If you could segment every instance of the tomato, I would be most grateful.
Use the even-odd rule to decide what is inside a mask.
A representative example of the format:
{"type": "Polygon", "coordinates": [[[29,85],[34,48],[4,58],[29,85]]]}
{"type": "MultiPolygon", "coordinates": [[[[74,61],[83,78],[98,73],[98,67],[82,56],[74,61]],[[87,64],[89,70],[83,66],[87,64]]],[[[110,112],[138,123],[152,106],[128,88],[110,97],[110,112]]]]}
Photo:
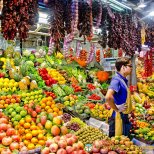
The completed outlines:
{"type": "Polygon", "coordinates": [[[8,120],[7,119],[3,117],[4,118],[0,118],[0,124],[5,124],[3,123],[8,124],[8,120]]]}

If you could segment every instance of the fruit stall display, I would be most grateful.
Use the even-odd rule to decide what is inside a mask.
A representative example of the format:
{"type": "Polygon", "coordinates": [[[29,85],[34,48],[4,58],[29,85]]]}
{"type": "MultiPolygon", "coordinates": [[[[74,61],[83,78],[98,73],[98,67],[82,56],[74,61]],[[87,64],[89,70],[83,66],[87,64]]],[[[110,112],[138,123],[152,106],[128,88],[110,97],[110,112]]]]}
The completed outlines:
{"type": "MultiPolygon", "coordinates": [[[[40,58],[36,58],[36,54],[24,52],[22,57],[18,60],[18,53],[9,58],[5,57],[0,58],[3,70],[2,69],[3,75],[0,79],[0,109],[2,110],[0,113],[0,130],[0,144],[1,142],[0,150],[1,154],[17,153],[19,151],[21,153],[40,153],[41,149],[43,154],[54,153],[64,154],[67,153],[73,154],[78,153],[89,153],[85,150],[87,144],[93,144],[92,149],[92,154],[100,151],[107,150],[108,153],[119,153],[117,148],[121,143],[119,137],[115,143],[100,130],[87,125],[84,121],[92,117],[103,121],[107,120],[110,108],[109,105],[103,102],[104,97],[103,93],[108,87],[107,81],[109,77],[109,74],[96,68],[91,68],[88,73],[79,64],[74,61],[68,64],[61,53],[56,54],[51,56],[45,55],[40,58]],[[104,140],[109,140],[114,146],[104,149],[104,140]],[[98,147],[95,143],[96,140],[102,143],[102,146],[98,147]],[[11,135],[8,135],[7,130],[12,128],[11,135]],[[105,75],[102,79],[101,75],[105,75]],[[90,75],[93,79],[91,81],[90,75]],[[64,113],[66,111],[69,113],[64,113]]],[[[127,149],[121,148],[125,152],[131,149],[131,151],[136,151],[140,154],[140,149],[127,139],[128,141],[127,149]]]]}

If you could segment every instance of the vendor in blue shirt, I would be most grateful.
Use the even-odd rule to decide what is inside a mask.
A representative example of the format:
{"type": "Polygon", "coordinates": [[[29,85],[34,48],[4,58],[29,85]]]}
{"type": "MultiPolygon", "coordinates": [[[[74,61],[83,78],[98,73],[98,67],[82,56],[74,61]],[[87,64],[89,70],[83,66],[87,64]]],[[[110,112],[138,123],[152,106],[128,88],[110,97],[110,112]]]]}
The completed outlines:
{"type": "Polygon", "coordinates": [[[116,74],[112,79],[106,95],[106,101],[114,111],[113,112],[111,116],[108,120],[109,126],[109,135],[110,137],[115,136],[115,116],[116,112],[120,112],[121,118],[123,122],[123,135],[128,136],[129,136],[129,134],[131,126],[128,118],[128,114],[124,114],[121,112],[125,111],[126,107],[127,93],[128,79],[127,81],[126,77],[131,74],[132,68],[132,66],[130,58],[126,57],[121,57],[123,58],[118,58],[115,64],[116,70],[117,70],[116,74]]]}

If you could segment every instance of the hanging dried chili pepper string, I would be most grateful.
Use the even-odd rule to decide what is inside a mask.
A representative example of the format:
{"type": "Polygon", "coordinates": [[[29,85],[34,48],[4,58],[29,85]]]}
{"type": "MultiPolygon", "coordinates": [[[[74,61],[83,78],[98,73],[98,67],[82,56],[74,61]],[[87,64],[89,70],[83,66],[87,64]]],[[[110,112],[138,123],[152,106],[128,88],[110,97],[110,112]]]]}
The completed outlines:
{"type": "Polygon", "coordinates": [[[99,27],[101,23],[102,17],[102,2],[103,1],[99,0],[98,5],[99,3],[99,13],[96,23],[96,28],[100,28],[99,27]]]}

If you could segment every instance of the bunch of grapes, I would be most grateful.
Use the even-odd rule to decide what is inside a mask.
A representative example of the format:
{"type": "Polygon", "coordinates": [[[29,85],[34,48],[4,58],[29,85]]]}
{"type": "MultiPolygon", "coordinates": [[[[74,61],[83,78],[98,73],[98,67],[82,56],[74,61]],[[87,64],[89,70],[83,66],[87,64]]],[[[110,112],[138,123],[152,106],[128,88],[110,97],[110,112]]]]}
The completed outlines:
{"type": "Polygon", "coordinates": [[[80,127],[78,123],[69,123],[68,125],[67,123],[67,128],[76,132],[77,131],[81,128],[80,127]]]}
{"type": "Polygon", "coordinates": [[[64,113],[62,117],[62,119],[65,123],[71,120],[71,115],[67,113],[64,113]]]}

